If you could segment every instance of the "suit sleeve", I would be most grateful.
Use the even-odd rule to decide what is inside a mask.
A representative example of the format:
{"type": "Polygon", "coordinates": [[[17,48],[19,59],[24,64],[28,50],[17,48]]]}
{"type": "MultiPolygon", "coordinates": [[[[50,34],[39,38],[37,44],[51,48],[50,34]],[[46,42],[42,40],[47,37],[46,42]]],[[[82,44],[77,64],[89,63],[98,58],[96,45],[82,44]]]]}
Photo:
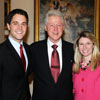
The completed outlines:
{"type": "Polygon", "coordinates": [[[30,45],[30,49],[31,59],[31,65],[29,69],[29,73],[32,74],[34,71],[35,62],[34,57],[35,57],[34,54],[34,47],[30,45]]]}

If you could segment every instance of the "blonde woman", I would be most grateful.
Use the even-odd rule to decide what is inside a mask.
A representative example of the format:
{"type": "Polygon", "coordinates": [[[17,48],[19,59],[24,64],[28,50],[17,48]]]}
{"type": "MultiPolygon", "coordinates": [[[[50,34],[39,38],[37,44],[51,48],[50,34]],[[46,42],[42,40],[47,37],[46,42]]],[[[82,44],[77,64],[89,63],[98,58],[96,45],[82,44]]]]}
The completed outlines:
{"type": "Polygon", "coordinates": [[[75,94],[74,96],[74,100],[100,100],[100,56],[99,49],[97,43],[97,41],[93,33],[87,32],[89,31],[85,31],[81,33],[76,40],[74,46],[75,51],[74,58],[75,64],[74,62],[73,69],[73,93],[75,94]]]}

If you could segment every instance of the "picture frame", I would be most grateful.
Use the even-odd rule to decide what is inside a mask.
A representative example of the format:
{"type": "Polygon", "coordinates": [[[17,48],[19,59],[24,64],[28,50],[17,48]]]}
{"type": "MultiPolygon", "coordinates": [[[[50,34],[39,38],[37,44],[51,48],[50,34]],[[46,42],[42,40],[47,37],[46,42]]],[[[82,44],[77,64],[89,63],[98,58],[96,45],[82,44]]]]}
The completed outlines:
{"type": "MultiPolygon", "coordinates": [[[[40,15],[41,9],[40,4],[41,6],[41,1],[39,0],[34,0],[34,34],[35,32],[34,37],[34,41],[38,41],[42,39],[40,39],[41,37],[41,31],[40,33],[41,29],[40,25],[41,23],[41,16],[43,15],[40,15]]],[[[100,24],[99,26],[100,22],[100,1],[98,0],[94,0],[93,3],[94,1],[93,5],[94,3],[94,8],[93,17],[94,15],[93,24],[94,22],[93,29],[93,33],[95,34],[97,41],[99,45],[100,48],[100,34],[99,36],[100,28],[100,24]]],[[[53,1],[66,1],[66,2],[69,0],[50,0],[53,1]]],[[[49,0],[45,0],[47,1],[49,0]]],[[[77,1],[79,0],[75,0],[77,1]]],[[[87,26],[87,23],[86,24],[87,26]]]]}
{"type": "Polygon", "coordinates": [[[4,29],[7,29],[6,22],[7,17],[11,9],[11,0],[4,0],[4,29]]]}

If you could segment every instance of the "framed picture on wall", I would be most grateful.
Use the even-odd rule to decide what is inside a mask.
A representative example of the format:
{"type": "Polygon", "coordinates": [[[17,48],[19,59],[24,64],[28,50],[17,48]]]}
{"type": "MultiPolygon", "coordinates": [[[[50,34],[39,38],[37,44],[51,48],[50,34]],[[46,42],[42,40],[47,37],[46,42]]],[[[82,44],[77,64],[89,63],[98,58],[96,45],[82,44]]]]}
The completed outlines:
{"type": "Polygon", "coordinates": [[[100,40],[99,29],[99,25],[100,19],[99,21],[100,15],[99,17],[100,13],[99,15],[100,10],[99,5],[100,7],[100,1],[98,0],[35,0],[34,3],[35,21],[34,19],[35,23],[34,22],[35,30],[35,39],[33,40],[37,41],[45,39],[44,22],[45,14],[46,14],[48,10],[52,9],[56,9],[61,11],[64,17],[65,22],[65,26],[64,37],[63,36],[64,40],[71,42],[72,43],[73,43],[75,39],[78,35],[79,34],[82,32],[80,31],[87,30],[94,33],[98,41],[99,44],[100,40]]]}
{"type": "Polygon", "coordinates": [[[11,4],[11,0],[4,0],[4,28],[6,29],[7,28],[6,25],[6,21],[7,15],[8,15],[10,11],[11,6],[10,2],[11,4]]]}

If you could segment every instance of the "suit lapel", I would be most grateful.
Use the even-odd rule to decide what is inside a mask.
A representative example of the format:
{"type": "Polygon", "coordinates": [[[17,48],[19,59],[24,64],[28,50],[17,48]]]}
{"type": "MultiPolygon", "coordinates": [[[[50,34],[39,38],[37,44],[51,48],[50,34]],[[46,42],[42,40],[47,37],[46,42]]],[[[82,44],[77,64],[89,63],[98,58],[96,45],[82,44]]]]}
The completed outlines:
{"type": "MultiPolygon", "coordinates": [[[[12,45],[8,39],[6,42],[7,48],[10,50],[8,51],[13,58],[14,60],[15,58],[16,63],[19,64],[20,65],[22,70],[24,71],[24,67],[23,66],[22,68],[23,64],[20,58],[20,57],[15,49],[12,45]],[[19,63],[17,63],[17,62],[18,62],[19,63]]],[[[18,67],[19,67],[19,66],[18,65],[18,67]]]]}
{"type": "Polygon", "coordinates": [[[24,46],[26,53],[28,61],[28,64],[26,74],[28,72],[29,68],[29,67],[31,63],[30,61],[31,61],[29,48],[28,48],[26,44],[24,42],[24,46]]]}
{"type": "Polygon", "coordinates": [[[42,54],[43,58],[44,61],[42,62],[45,62],[44,66],[45,64],[44,69],[44,71],[45,69],[47,74],[46,75],[48,76],[48,80],[49,78],[51,82],[52,81],[53,84],[54,80],[52,76],[50,67],[49,63],[48,50],[47,43],[47,39],[46,39],[43,44],[43,47],[41,48],[43,56],[42,54]]]}
{"type": "Polygon", "coordinates": [[[58,81],[62,79],[66,73],[66,76],[68,72],[69,73],[68,71],[70,71],[68,70],[72,68],[70,68],[72,65],[74,60],[73,57],[73,53],[74,53],[72,49],[74,48],[71,48],[70,44],[68,44],[64,41],[62,39],[62,70],[60,75],[58,81]]]}
{"type": "Polygon", "coordinates": [[[43,53],[44,59],[46,61],[43,61],[47,64],[46,65],[47,70],[50,70],[49,59],[48,58],[48,51],[47,44],[47,40],[44,41],[43,53]],[[49,67],[47,67],[48,65],[49,67]]]}
{"type": "Polygon", "coordinates": [[[66,62],[68,58],[67,54],[68,55],[67,53],[70,53],[65,50],[67,50],[66,45],[62,39],[62,70],[59,76],[58,81],[58,83],[60,79],[62,79],[64,71],[66,70],[66,73],[67,71],[66,67],[67,68],[66,62]]]}
{"type": "Polygon", "coordinates": [[[64,63],[67,57],[66,58],[67,53],[66,55],[67,52],[65,48],[66,48],[64,44],[64,41],[62,39],[62,70],[63,72],[63,68],[65,63],[64,63]]]}

